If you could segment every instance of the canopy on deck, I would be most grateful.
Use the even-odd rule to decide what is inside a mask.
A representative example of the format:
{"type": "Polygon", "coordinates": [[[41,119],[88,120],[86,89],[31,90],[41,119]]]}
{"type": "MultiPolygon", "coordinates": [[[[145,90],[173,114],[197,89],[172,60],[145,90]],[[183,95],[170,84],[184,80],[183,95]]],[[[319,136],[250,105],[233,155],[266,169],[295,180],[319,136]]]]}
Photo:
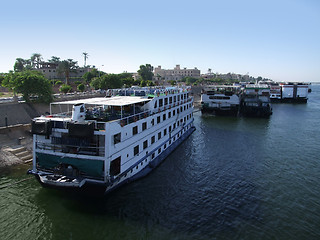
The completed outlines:
{"type": "Polygon", "coordinates": [[[114,96],[116,97],[104,98],[96,98],[84,99],[67,101],[59,102],[55,102],[51,104],[60,105],[58,104],[67,105],[73,105],[82,103],[86,105],[95,105],[114,106],[122,106],[135,104],[150,101],[150,99],[141,97],[133,96],[114,96]]]}

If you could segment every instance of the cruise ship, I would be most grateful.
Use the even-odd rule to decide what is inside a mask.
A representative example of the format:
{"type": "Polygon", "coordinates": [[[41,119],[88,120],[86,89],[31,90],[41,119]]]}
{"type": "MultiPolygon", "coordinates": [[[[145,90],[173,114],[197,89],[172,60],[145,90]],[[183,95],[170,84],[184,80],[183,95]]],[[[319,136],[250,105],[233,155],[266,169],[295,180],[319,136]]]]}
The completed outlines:
{"type": "Polygon", "coordinates": [[[90,189],[97,189],[105,194],[124,184],[144,176],[157,166],[195,130],[193,114],[193,98],[190,93],[191,88],[167,87],[169,88],[145,88],[123,89],[108,91],[109,97],[85,99],[54,103],[50,104],[50,115],[38,117],[32,120],[33,146],[33,166],[27,173],[35,175],[37,179],[43,186],[82,191],[90,189]]]}
{"type": "Polygon", "coordinates": [[[268,117],[272,114],[272,110],[270,98],[270,88],[268,85],[264,84],[250,84],[246,85],[242,93],[240,104],[240,111],[243,116],[256,117],[268,117]]]}
{"type": "Polygon", "coordinates": [[[203,88],[201,94],[201,113],[209,112],[207,113],[213,113],[216,115],[230,115],[237,116],[238,114],[240,102],[240,86],[218,85],[214,85],[212,86],[208,86],[203,88]]]}

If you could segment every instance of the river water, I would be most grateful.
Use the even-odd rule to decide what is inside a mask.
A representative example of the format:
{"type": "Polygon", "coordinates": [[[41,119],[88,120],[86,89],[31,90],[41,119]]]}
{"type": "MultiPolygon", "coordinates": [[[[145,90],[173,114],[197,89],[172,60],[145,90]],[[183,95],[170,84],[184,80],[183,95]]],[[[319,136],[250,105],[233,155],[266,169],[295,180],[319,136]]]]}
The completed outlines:
{"type": "Polygon", "coordinates": [[[273,104],[273,115],[268,119],[203,116],[198,112],[194,113],[196,131],[156,169],[146,177],[123,187],[103,198],[76,195],[50,189],[44,189],[32,178],[26,175],[27,166],[17,166],[0,170],[0,239],[125,239],[320,239],[320,85],[314,85],[307,104],[273,104]]]}

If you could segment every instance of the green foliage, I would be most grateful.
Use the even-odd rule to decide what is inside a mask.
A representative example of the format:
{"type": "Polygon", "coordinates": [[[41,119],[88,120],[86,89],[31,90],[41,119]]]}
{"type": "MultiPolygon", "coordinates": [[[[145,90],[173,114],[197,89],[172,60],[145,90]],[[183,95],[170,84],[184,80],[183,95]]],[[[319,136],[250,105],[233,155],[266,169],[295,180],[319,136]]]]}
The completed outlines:
{"type": "Polygon", "coordinates": [[[147,80],[147,86],[155,86],[154,82],[150,80],[147,80]]]}
{"type": "Polygon", "coordinates": [[[2,82],[5,78],[5,75],[4,74],[0,74],[0,87],[2,83],[2,82]]]}
{"type": "Polygon", "coordinates": [[[104,90],[108,89],[121,88],[122,86],[122,81],[119,76],[118,74],[108,74],[101,77],[101,82],[100,89],[104,89],[104,90]]]}
{"type": "Polygon", "coordinates": [[[83,82],[81,81],[75,81],[74,83],[77,85],[81,84],[83,82]]]}
{"type": "Polygon", "coordinates": [[[28,70],[21,72],[12,72],[12,71],[7,74],[2,82],[2,85],[10,89],[15,93],[21,93],[25,101],[29,102],[31,98],[36,98],[40,102],[45,102],[47,103],[52,101],[52,88],[49,80],[47,80],[41,72],[28,70]]]}
{"type": "Polygon", "coordinates": [[[146,80],[142,80],[140,83],[140,87],[145,87],[147,85],[147,81],[146,80]]]}
{"type": "Polygon", "coordinates": [[[66,83],[67,85],[70,77],[70,73],[72,72],[76,72],[78,68],[77,63],[77,61],[73,61],[73,59],[68,59],[60,62],[57,69],[59,73],[64,75],[66,79],[66,83]]]}
{"type": "Polygon", "coordinates": [[[63,82],[59,80],[55,82],[55,85],[62,85],[63,83],[63,82]]]}
{"type": "Polygon", "coordinates": [[[85,73],[82,77],[86,83],[90,83],[93,78],[100,77],[106,74],[105,72],[101,71],[99,71],[95,68],[94,68],[90,71],[85,73]]]}
{"type": "Polygon", "coordinates": [[[174,80],[170,80],[169,82],[171,85],[172,86],[176,85],[176,81],[174,80]]]}
{"type": "Polygon", "coordinates": [[[190,77],[186,77],[181,80],[181,81],[186,83],[186,85],[191,85],[195,83],[198,79],[199,78],[190,77]]]}
{"type": "Polygon", "coordinates": [[[71,91],[72,89],[72,87],[71,86],[66,84],[62,84],[59,89],[59,91],[63,93],[67,93],[71,91]]]}
{"type": "Polygon", "coordinates": [[[145,65],[140,65],[140,69],[138,71],[139,74],[143,80],[152,80],[153,74],[154,76],[153,71],[153,66],[149,65],[151,64],[147,64],[145,65]]]}
{"type": "Polygon", "coordinates": [[[78,91],[83,92],[85,89],[85,85],[82,83],[80,83],[77,87],[78,91]]]}
{"type": "Polygon", "coordinates": [[[96,77],[92,79],[90,83],[90,86],[95,89],[95,90],[100,89],[101,81],[101,79],[97,77],[96,77]]]}

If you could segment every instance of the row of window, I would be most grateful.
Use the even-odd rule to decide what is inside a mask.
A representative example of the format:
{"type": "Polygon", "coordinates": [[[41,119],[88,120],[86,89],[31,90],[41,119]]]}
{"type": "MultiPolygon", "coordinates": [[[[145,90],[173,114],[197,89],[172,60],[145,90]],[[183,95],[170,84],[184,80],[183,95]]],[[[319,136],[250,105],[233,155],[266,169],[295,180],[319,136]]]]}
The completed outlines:
{"type": "MultiPolygon", "coordinates": [[[[163,113],[162,116],[162,121],[164,121],[170,118],[175,116],[175,115],[187,110],[192,107],[192,104],[190,103],[167,112],[163,113]]],[[[113,143],[116,144],[120,142],[121,142],[121,133],[118,133],[113,136],[113,143]]],[[[132,126],[132,136],[138,134],[138,126],[134,126],[133,128],[132,126]]],[[[147,122],[143,122],[142,125],[142,131],[146,130],[148,126],[147,127],[147,122]]],[[[157,116],[156,121],[157,124],[161,123],[161,116],[157,116]]],[[[191,114],[188,115],[184,117],[185,120],[183,121],[189,120],[190,117],[191,119],[191,114]]],[[[150,123],[153,127],[155,124],[155,119],[152,119],[150,123]]]]}
{"type": "MultiPolygon", "coordinates": [[[[188,119],[192,117],[192,115],[190,114],[181,119],[177,123],[173,123],[175,124],[169,126],[169,127],[159,131],[158,133],[152,136],[151,135],[150,141],[150,145],[155,143],[156,141],[156,135],[158,141],[163,137],[164,137],[168,134],[169,134],[177,127],[181,125],[187,121],[188,119]]],[[[134,156],[139,154],[139,145],[135,145],[133,153],[134,153],[134,156]]],[[[144,151],[148,146],[148,139],[144,141],[142,145],[144,151]]],[[[187,126],[188,129],[191,126],[187,126]]],[[[179,138],[179,133],[178,136],[179,138]]]]}
{"type": "Polygon", "coordinates": [[[183,94],[161,98],[155,101],[154,108],[156,109],[158,105],[160,106],[159,107],[165,106],[169,104],[175,103],[180,101],[188,99],[189,95],[189,93],[184,93],[186,94],[183,94]],[[159,101],[159,104],[158,103],[159,101]]]}
{"type": "MultiPolygon", "coordinates": [[[[121,163],[121,156],[120,156],[110,162],[110,174],[114,176],[119,174],[120,173],[121,163]]],[[[189,124],[186,128],[181,130],[178,134],[168,141],[168,147],[180,137],[182,136],[184,132],[188,130],[188,129],[192,127],[189,124]]],[[[158,148],[158,150],[152,153],[150,160],[152,160],[156,157],[156,153],[158,157],[158,155],[167,148],[167,143],[165,143],[162,147],[158,148]]],[[[138,155],[139,153],[139,145],[138,145],[134,147],[133,152],[134,150],[134,155],[138,155]]],[[[146,149],[148,146],[148,140],[145,140],[143,143],[143,149],[146,149]]],[[[154,143],[155,141],[155,135],[151,137],[151,143],[154,143]]],[[[141,166],[148,161],[147,157],[144,161],[140,163],[141,166]]],[[[162,138],[161,137],[161,132],[159,132],[158,135],[158,139],[162,138]]],[[[167,129],[164,130],[164,135],[168,134],[167,133],[167,129]]],[[[136,168],[137,170],[139,167],[139,165],[137,165],[136,168]]],[[[133,169],[131,169],[131,174],[133,171],[133,169]]],[[[128,175],[124,175],[125,178],[128,175]]],[[[146,153],[147,156],[148,152],[148,150],[146,153]]],[[[171,127],[170,125],[169,129],[171,127]]]]}

